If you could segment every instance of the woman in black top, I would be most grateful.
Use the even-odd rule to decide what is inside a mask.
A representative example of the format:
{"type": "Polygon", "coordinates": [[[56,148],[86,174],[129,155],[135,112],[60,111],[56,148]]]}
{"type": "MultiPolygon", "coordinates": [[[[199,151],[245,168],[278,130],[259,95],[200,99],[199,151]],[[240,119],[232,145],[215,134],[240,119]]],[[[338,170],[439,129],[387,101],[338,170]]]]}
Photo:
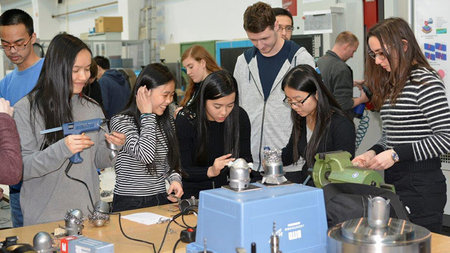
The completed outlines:
{"type": "Polygon", "coordinates": [[[324,85],[320,76],[310,65],[299,65],[287,73],[282,83],[282,88],[286,95],[284,102],[290,105],[292,109],[291,116],[293,123],[293,128],[290,140],[286,147],[282,151],[282,159],[284,165],[289,165],[295,162],[304,164],[301,177],[303,182],[308,175],[307,168],[313,168],[315,161],[314,157],[317,153],[340,150],[350,152],[354,157],[355,149],[355,130],[353,122],[347,117],[329,91],[324,85]]]}
{"type": "Polygon", "coordinates": [[[238,97],[236,80],[226,71],[218,71],[207,76],[201,87],[198,99],[198,106],[192,107],[186,107],[179,113],[176,122],[176,127],[180,148],[182,166],[185,173],[183,179],[184,199],[194,196],[198,199],[200,190],[216,188],[226,184],[228,172],[226,165],[237,158],[243,158],[248,162],[252,161],[250,146],[250,122],[247,114],[238,104],[238,97]]]}

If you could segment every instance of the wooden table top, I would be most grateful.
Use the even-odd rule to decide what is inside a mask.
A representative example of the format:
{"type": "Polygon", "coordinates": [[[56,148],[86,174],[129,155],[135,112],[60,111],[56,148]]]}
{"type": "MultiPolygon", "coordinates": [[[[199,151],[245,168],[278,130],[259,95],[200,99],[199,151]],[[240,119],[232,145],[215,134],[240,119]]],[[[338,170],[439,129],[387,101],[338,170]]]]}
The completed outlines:
{"type": "MultiPolygon", "coordinates": [[[[90,238],[106,242],[114,243],[114,248],[115,252],[131,252],[135,253],[146,252],[153,252],[152,246],[147,244],[130,240],[124,237],[120,231],[117,215],[111,215],[110,219],[110,223],[102,227],[95,227],[86,220],[84,224],[83,235],[90,238]]],[[[154,225],[144,225],[122,218],[121,221],[124,232],[129,236],[138,239],[153,242],[158,251],[168,222],[154,225]]],[[[20,243],[27,243],[32,244],[33,238],[37,232],[44,231],[51,234],[57,227],[64,226],[64,221],[55,222],[5,230],[0,230],[0,240],[4,240],[8,236],[18,236],[20,243]]],[[[122,212],[122,215],[126,215],[139,212],[150,212],[169,217],[172,217],[179,212],[176,204],[170,204],[168,205],[160,206],[122,212]]],[[[434,233],[432,233],[431,250],[432,253],[446,253],[450,252],[450,237],[434,233]]],[[[180,232],[184,229],[172,222],[163,247],[161,252],[172,252],[174,245],[179,238],[180,232]]],[[[195,226],[197,219],[195,215],[187,215],[184,220],[191,226],[195,226]]],[[[176,252],[185,252],[186,243],[179,242],[176,252]]],[[[176,220],[182,225],[181,217],[176,220]]]]}
{"type": "MultiPolygon", "coordinates": [[[[140,212],[150,212],[168,217],[172,217],[180,211],[175,203],[170,205],[159,206],[122,212],[122,217],[121,221],[124,232],[130,237],[155,243],[156,251],[159,249],[168,222],[152,225],[146,225],[134,222],[123,218],[124,215],[140,212]]],[[[109,224],[102,227],[95,227],[87,221],[84,222],[84,227],[82,234],[87,237],[106,242],[114,243],[114,252],[132,252],[136,253],[143,252],[154,252],[151,245],[130,240],[124,237],[120,230],[118,220],[118,215],[111,215],[109,224]]],[[[34,235],[40,231],[44,231],[49,233],[53,233],[55,228],[64,227],[64,221],[61,221],[4,230],[0,230],[0,240],[2,241],[9,236],[18,236],[18,243],[27,243],[32,245],[34,235]]],[[[172,222],[163,247],[161,252],[172,252],[174,245],[178,239],[183,228],[172,222]]],[[[184,219],[189,226],[196,226],[196,215],[187,215],[184,219]]],[[[179,242],[176,252],[185,252],[186,243],[179,242]]],[[[183,223],[180,217],[176,221],[183,225],[183,223]]]]}

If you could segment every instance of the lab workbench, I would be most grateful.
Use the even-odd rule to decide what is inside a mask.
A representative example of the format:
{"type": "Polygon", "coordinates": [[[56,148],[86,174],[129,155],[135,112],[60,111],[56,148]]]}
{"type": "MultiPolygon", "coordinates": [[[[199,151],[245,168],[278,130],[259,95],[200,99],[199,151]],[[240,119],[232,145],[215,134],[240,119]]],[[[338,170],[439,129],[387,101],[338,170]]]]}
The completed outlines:
{"type": "MultiPolygon", "coordinates": [[[[95,227],[86,220],[84,224],[83,235],[90,238],[114,244],[114,252],[132,252],[136,253],[143,252],[153,252],[153,247],[147,244],[130,240],[124,237],[120,230],[117,215],[111,215],[109,223],[102,227],[95,227]]],[[[121,221],[124,232],[129,236],[138,239],[153,242],[157,251],[160,246],[168,222],[159,224],[149,225],[145,225],[121,218],[121,221]]],[[[52,233],[56,227],[64,227],[64,221],[55,222],[5,230],[0,230],[0,240],[4,240],[7,236],[18,236],[20,243],[27,243],[32,244],[33,238],[35,234],[41,231],[52,233]]],[[[122,216],[134,213],[143,212],[150,212],[168,217],[172,217],[179,212],[177,205],[173,204],[121,212],[122,216]]],[[[450,237],[434,233],[432,232],[431,253],[448,253],[450,248],[450,237]]],[[[174,245],[178,239],[183,228],[172,222],[161,252],[172,252],[174,245]]],[[[191,214],[184,217],[185,222],[192,226],[196,226],[197,217],[191,214]]],[[[186,243],[179,242],[176,252],[185,252],[186,243]]],[[[181,217],[176,220],[182,224],[181,217]]]]}

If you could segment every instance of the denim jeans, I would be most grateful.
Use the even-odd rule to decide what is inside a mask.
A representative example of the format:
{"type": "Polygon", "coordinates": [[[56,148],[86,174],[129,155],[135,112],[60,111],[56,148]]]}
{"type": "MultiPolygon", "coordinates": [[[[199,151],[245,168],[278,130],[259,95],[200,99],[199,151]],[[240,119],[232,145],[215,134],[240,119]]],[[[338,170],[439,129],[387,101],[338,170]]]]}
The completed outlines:
{"type": "Polygon", "coordinates": [[[13,227],[22,227],[23,225],[23,217],[20,205],[20,192],[16,192],[14,193],[10,193],[10,203],[11,215],[11,219],[13,227]]]}
{"type": "Polygon", "coordinates": [[[166,193],[160,193],[155,195],[149,196],[127,196],[114,194],[112,208],[113,212],[118,212],[148,207],[166,204],[170,203],[169,202],[166,193]]]}

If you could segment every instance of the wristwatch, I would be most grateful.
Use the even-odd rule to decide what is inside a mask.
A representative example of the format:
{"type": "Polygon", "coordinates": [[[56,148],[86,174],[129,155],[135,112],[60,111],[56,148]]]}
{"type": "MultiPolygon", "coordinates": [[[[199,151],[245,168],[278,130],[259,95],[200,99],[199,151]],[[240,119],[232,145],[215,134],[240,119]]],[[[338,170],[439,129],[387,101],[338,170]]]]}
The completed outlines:
{"type": "Polygon", "coordinates": [[[392,150],[392,152],[391,156],[394,162],[399,162],[399,157],[397,153],[396,154],[395,150],[392,150]]]}

